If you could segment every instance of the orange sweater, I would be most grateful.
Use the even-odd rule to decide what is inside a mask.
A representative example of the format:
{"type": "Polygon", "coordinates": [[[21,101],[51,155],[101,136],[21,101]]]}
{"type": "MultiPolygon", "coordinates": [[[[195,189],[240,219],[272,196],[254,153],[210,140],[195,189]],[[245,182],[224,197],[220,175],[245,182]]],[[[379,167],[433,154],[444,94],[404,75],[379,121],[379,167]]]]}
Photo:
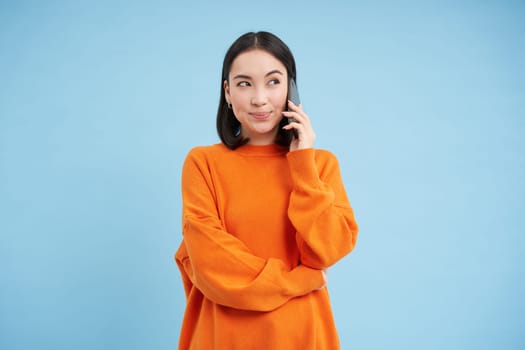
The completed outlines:
{"type": "Polygon", "coordinates": [[[352,250],[356,242],[358,228],[340,176],[339,166],[335,157],[327,151],[308,149],[289,152],[279,145],[259,146],[246,145],[232,151],[220,144],[195,148],[189,152],[182,170],[183,223],[183,240],[175,256],[182,278],[187,298],[187,303],[181,331],[179,349],[235,349],[332,350],[340,348],[332,313],[328,293],[321,270],[328,268],[352,250]]]}

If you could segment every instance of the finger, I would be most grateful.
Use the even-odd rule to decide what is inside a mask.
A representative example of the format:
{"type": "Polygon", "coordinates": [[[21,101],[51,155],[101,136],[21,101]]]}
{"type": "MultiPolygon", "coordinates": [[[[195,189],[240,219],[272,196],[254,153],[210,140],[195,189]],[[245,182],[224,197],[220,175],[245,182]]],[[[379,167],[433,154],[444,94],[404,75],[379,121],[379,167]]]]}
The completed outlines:
{"type": "Polygon", "coordinates": [[[303,112],[302,113],[289,111],[282,111],[283,115],[288,118],[293,118],[299,123],[303,124],[307,124],[309,123],[309,119],[307,115],[303,112]]]}
{"type": "Polygon", "coordinates": [[[289,109],[290,109],[289,111],[297,113],[302,116],[307,120],[309,120],[309,118],[307,114],[303,111],[302,107],[302,103],[298,104],[300,105],[295,105],[292,101],[288,101],[289,109]]]}
{"type": "Polygon", "coordinates": [[[300,116],[299,113],[290,111],[283,111],[282,113],[285,117],[290,118],[295,118],[296,116],[300,116]]]}
{"type": "Polygon", "coordinates": [[[293,121],[289,121],[285,126],[284,124],[283,129],[289,130],[290,129],[295,129],[304,128],[304,126],[296,121],[295,120],[293,121]]]}
{"type": "Polygon", "coordinates": [[[294,104],[291,100],[288,100],[288,106],[291,110],[296,111],[301,111],[302,109],[302,103],[299,103],[299,105],[294,104]]]}
{"type": "Polygon", "coordinates": [[[291,122],[284,126],[283,127],[284,130],[294,130],[298,133],[296,134],[302,135],[304,132],[304,126],[301,124],[294,121],[295,122],[291,122]]]}

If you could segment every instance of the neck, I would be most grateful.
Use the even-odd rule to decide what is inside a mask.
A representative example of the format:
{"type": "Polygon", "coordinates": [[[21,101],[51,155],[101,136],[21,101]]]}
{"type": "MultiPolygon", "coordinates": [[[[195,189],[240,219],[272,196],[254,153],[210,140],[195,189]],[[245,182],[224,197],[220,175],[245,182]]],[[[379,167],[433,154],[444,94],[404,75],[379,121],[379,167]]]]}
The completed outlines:
{"type": "Polygon", "coordinates": [[[260,134],[250,134],[252,135],[243,134],[243,136],[249,139],[248,143],[246,144],[256,146],[261,146],[275,144],[275,142],[277,135],[277,129],[274,130],[274,131],[270,133],[260,134]]]}

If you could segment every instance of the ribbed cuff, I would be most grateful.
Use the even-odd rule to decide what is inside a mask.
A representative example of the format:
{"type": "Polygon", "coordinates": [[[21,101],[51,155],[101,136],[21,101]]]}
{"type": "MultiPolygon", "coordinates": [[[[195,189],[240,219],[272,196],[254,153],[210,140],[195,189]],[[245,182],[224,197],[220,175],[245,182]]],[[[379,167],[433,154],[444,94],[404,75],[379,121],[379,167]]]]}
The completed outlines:
{"type": "Polygon", "coordinates": [[[325,280],[323,276],[323,272],[321,270],[313,269],[303,265],[299,265],[291,271],[289,273],[289,281],[290,281],[288,293],[293,296],[304,295],[321,288],[325,285],[325,280]]]}

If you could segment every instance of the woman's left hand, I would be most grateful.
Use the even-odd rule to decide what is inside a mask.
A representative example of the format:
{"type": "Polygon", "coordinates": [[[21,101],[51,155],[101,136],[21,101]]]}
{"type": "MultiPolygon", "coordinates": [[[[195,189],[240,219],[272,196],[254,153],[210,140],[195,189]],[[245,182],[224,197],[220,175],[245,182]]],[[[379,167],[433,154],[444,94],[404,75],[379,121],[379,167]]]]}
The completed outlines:
{"type": "Polygon", "coordinates": [[[290,145],[290,151],[293,151],[302,149],[313,148],[314,142],[316,137],[308,116],[302,109],[302,104],[296,105],[292,102],[288,100],[289,111],[284,111],[283,115],[288,118],[293,118],[294,120],[283,127],[283,129],[288,130],[295,130],[297,134],[297,137],[293,137],[292,141],[290,145]]]}

